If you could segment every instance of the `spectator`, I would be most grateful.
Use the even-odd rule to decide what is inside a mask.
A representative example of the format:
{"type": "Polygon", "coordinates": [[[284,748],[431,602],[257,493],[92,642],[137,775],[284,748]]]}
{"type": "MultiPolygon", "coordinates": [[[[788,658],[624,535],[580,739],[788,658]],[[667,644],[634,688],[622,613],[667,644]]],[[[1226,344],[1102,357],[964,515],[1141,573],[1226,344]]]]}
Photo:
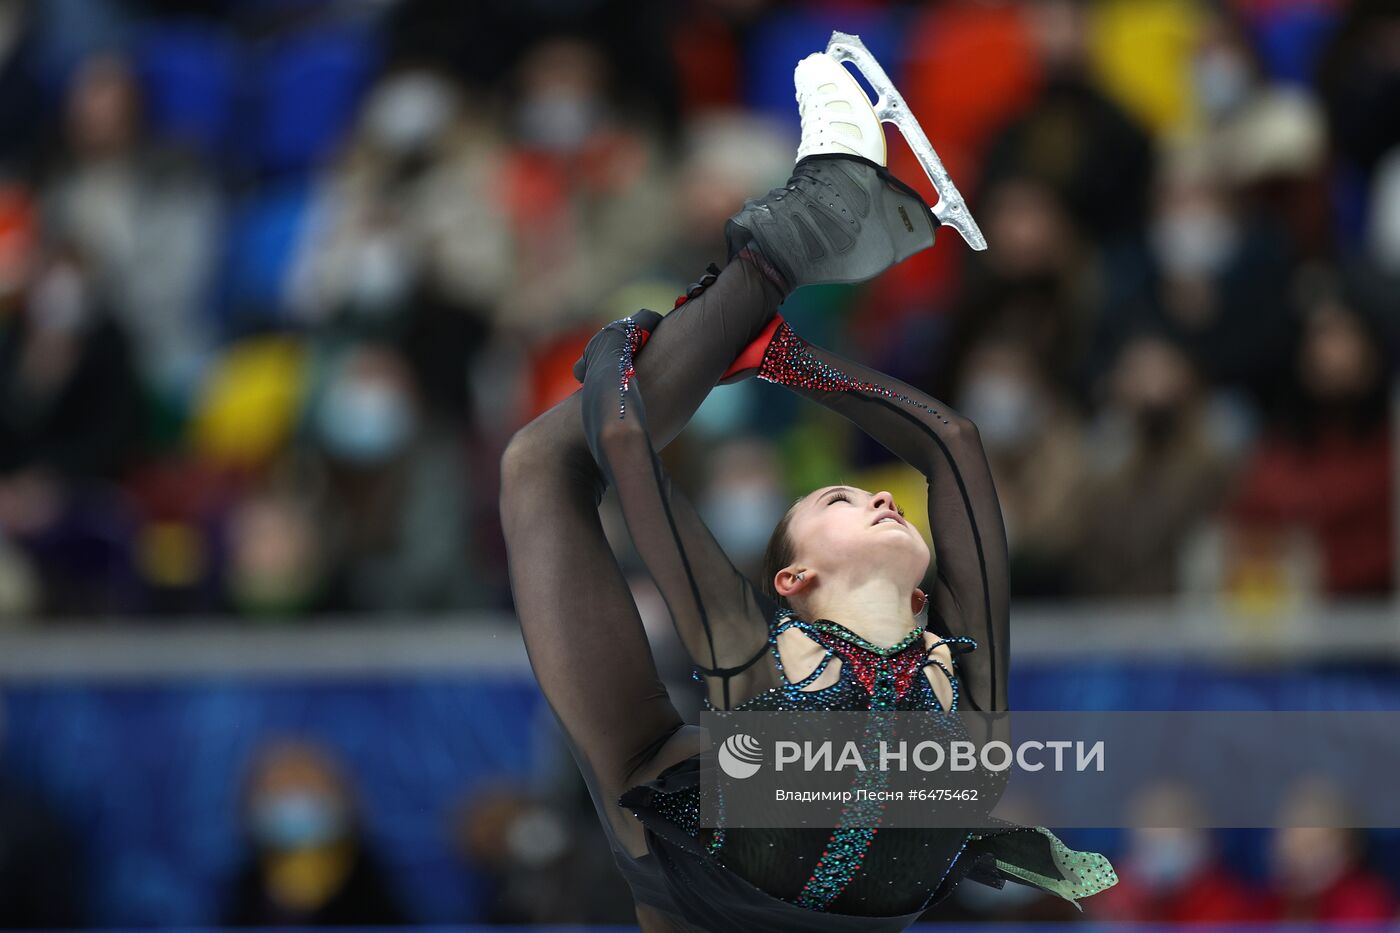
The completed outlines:
{"type": "Polygon", "coordinates": [[[684,286],[698,278],[706,262],[721,259],[725,256],[724,221],[752,194],[784,183],[791,167],[793,142],[776,124],[761,117],[736,110],[714,110],[690,119],[677,172],[678,208],[681,222],[660,266],[667,275],[684,286]]]}
{"type": "Polygon", "coordinates": [[[1391,920],[1397,909],[1396,899],[1386,882],[1367,865],[1363,834],[1358,830],[1346,827],[1355,821],[1355,815],[1331,784],[1309,781],[1296,787],[1280,812],[1279,828],[1273,831],[1269,852],[1270,890],[1265,905],[1264,917],[1274,922],[1336,923],[1391,920]]]}
{"type": "Polygon", "coordinates": [[[55,249],[35,268],[22,309],[11,315],[8,338],[0,343],[0,476],[37,469],[66,479],[115,478],[139,451],[141,420],[140,398],[125,332],[104,304],[104,293],[95,285],[82,258],[73,250],[55,249]]]}
{"type": "Polygon", "coordinates": [[[239,926],[317,926],[400,925],[408,922],[368,845],[348,781],[326,751],[303,740],[283,740],[265,745],[258,753],[248,777],[244,817],[250,852],[235,880],[223,923],[239,926]]]}
{"type": "Polygon", "coordinates": [[[1086,497],[1094,506],[1086,510],[1080,536],[1073,546],[1078,592],[1088,597],[1165,596],[1175,591],[1180,577],[1179,560],[1184,541],[1218,508],[1234,470],[1232,454],[1215,432],[1206,386],[1181,349],[1164,337],[1142,334],[1126,343],[1109,375],[1107,398],[1090,429],[1091,459],[1086,497]]]}
{"type": "Polygon", "coordinates": [[[44,210],[51,228],[72,241],[90,258],[95,286],[108,298],[119,321],[132,335],[138,368],[149,383],[172,400],[184,399],[197,378],[209,345],[206,330],[208,292],[219,236],[220,197],[202,166],[183,153],[160,146],[143,135],[138,88],[125,59],[105,53],[86,60],[73,79],[68,95],[63,155],[49,165],[50,175],[44,190],[44,210]]]}
{"type": "Polygon", "coordinates": [[[1146,196],[1152,169],[1151,141],[1145,130],[1101,89],[1089,64],[1089,22],[1094,6],[1073,0],[1047,0],[1024,4],[1031,35],[1041,61],[1043,79],[1038,93],[1024,114],[1007,126],[992,140],[984,156],[983,179],[987,187],[1003,176],[1032,176],[1052,186],[1090,239],[1100,243],[1141,229],[1146,213],[1146,196]]]}
{"type": "Polygon", "coordinates": [[[1087,393],[1082,374],[1090,339],[1103,301],[1102,256],[1081,234],[1079,224],[1055,186],[1030,175],[1004,176],[988,186],[979,213],[988,241],[988,249],[969,258],[964,287],[959,294],[950,352],[956,360],[984,334],[1015,333],[1047,368],[1053,383],[1082,399],[1087,393]]]}
{"type": "Polygon", "coordinates": [[[1238,113],[1264,84],[1263,68],[1258,53],[1250,43],[1245,22],[1227,10],[1205,10],[1191,60],[1191,83],[1197,117],[1204,132],[1208,133],[1238,113]]]}
{"type": "Polygon", "coordinates": [[[597,46],[573,38],[552,38],[538,44],[525,56],[514,77],[514,109],[508,118],[515,142],[499,187],[509,212],[508,228],[515,273],[497,308],[496,324],[502,329],[534,340],[593,314],[597,304],[663,252],[674,228],[673,190],[653,133],[612,105],[610,67],[597,46]]]}
{"type": "Polygon", "coordinates": [[[710,475],[697,503],[700,515],[737,568],[755,577],[761,573],[763,557],[772,530],[791,504],[784,485],[776,452],[767,441],[752,437],[734,439],[717,445],[707,459],[710,475]]]}
{"type": "Polygon", "coordinates": [[[1088,370],[1089,382],[1101,377],[1126,336],[1147,327],[1172,337],[1190,357],[1208,385],[1236,388],[1245,398],[1266,403],[1288,363],[1287,274],[1291,260],[1290,245],[1280,234],[1276,223],[1263,216],[1245,213],[1222,173],[1214,151],[1199,143],[1187,143],[1173,149],[1164,160],[1154,191],[1152,212],[1146,231],[1147,250],[1141,258],[1127,256],[1117,273],[1131,281],[1117,286],[1120,300],[1111,305],[1096,327],[1088,370]]]}
{"type": "Polygon", "coordinates": [[[1019,340],[1004,336],[987,338],[972,348],[963,363],[964,375],[955,397],[957,409],[976,423],[989,459],[1008,535],[1013,596],[1072,596],[1071,547],[1078,536],[1077,526],[1091,505],[1084,497],[1086,463],[1082,423],[1071,401],[1052,383],[1040,357],[1019,340]]]}
{"type": "Polygon", "coordinates": [[[487,319],[510,281],[511,261],[504,206],[495,189],[504,161],[503,139],[484,115],[473,110],[447,76],[428,68],[404,68],[386,75],[367,99],[359,128],[341,164],[328,177],[299,244],[288,297],[302,320],[317,327],[323,336],[372,336],[397,342],[408,355],[432,409],[464,421],[471,409],[466,373],[487,336],[487,319]]]}
{"type": "Polygon", "coordinates": [[[276,489],[251,492],[237,501],[228,522],[227,565],[224,574],[225,607],[246,616],[288,617],[323,608],[326,598],[325,544],[310,509],[297,497],[276,489]]]}
{"type": "Polygon", "coordinates": [[[492,925],[628,921],[630,911],[619,912],[617,906],[626,900],[626,892],[608,874],[616,875],[605,837],[582,820],[592,813],[570,811],[513,786],[478,790],[455,817],[453,831],[457,846],[468,863],[491,876],[493,894],[480,920],[492,925]]]}
{"type": "Polygon", "coordinates": [[[1223,861],[1211,833],[1199,827],[1203,816],[1198,803],[1185,787],[1165,782],[1141,791],[1130,805],[1131,826],[1125,859],[1117,867],[1119,882],[1089,907],[1094,918],[1117,923],[1134,922],[1173,924],[1247,922],[1263,918],[1257,906],[1259,895],[1223,861]]]}
{"type": "Polygon", "coordinates": [[[1309,90],[1298,88],[1259,89],[1220,129],[1216,139],[1221,164],[1247,215],[1256,216],[1262,224],[1275,224],[1286,233],[1288,249],[1305,260],[1330,260],[1336,255],[1333,232],[1328,216],[1331,211],[1325,118],[1320,104],[1309,90]]]}
{"type": "Polygon", "coordinates": [[[1390,368],[1376,321],[1362,309],[1358,294],[1347,287],[1318,283],[1306,298],[1302,333],[1296,345],[1288,397],[1275,414],[1273,424],[1251,456],[1230,512],[1234,521],[1253,529],[1304,527],[1324,554],[1326,592],[1336,595],[1389,592],[1393,585],[1392,460],[1389,403],[1390,368]]]}
{"type": "Polygon", "coordinates": [[[112,484],[141,452],[143,412],[126,336],[103,304],[103,293],[94,286],[80,257],[70,250],[53,250],[34,270],[20,305],[10,307],[0,340],[0,532],[23,552],[24,575],[38,580],[22,604],[51,616],[138,609],[142,602],[131,558],[132,521],[112,484]]]}
{"type": "Polygon", "coordinates": [[[475,566],[466,538],[471,513],[466,492],[472,488],[456,437],[424,414],[404,358],[386,345],[366,344],[351,349],[335,365],[330,379],[309,413],[312,440],[315,499],[331,571],[332,607],[348,610],[389,611],[460,608],[479,599],[479,583],[467,569],[475,566]]]}

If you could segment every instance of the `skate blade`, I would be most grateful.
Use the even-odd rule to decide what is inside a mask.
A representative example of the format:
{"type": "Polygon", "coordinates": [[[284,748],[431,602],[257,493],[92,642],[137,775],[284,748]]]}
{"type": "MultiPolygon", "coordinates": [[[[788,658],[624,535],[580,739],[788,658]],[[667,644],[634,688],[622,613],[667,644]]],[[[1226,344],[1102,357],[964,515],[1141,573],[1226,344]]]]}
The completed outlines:
{"type": "Polygon", "coordinates": [[[834,31],[825,52],[839,62],[850,61],[877,92],[878,98],[873,107],[879,122],[893,124],[898,128],[927,174],[940,198],[931,211],[941,224],[955,229],[973,250],[983,250],[987,248],[985,239],[959,191],[951,179],[928,138],[901,95],[873,55],[864,45],[858,36],[834,31]]]}

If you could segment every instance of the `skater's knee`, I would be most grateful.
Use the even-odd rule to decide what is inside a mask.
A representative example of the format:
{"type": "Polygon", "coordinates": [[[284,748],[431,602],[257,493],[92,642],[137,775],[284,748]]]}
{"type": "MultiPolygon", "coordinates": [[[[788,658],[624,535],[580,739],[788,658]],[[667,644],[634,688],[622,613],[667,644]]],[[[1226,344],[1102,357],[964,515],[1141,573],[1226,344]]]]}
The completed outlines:
{"type": "Polygon", "coordinates": [[[535,507],[558,508],[561,499],[568,497],[587,499],[595,505],[600,494],[597,468],[587,450],[567,443],[560,437],[558,426],[546,423],[543,416],[519,429],[506,445],[500,460],[500,503],[503,512],[525,510],[535,507]]]}
{"type": "Polygon", "coordinates": [[[538,419],[517,430],[502,452],[500,463],[500,496],[502,509],[516,508],[547,495],[545,488],[549,475],[557,466],[561,453],[551,440],[538,419]]]}
{"type": "Polygon", "coordinates": [[[540,432],[536,428],[537,422],[532,422],[517,430],[512,436],[502,453],[500,463],[503,493],[510,480],[534,471],[540,463],[545,452],[541,440],[540,432]]]}
{"type": "Polygon", "coordinates": [[[557,465],[561,454],[549,441],[547,434],[536,427],[536,423],[532,422],[515,433],[504,449],[500,462],[501,492],[502,502],[518,502],[522,497],[535,498],[530,490],[536,490],[557,465]]]}

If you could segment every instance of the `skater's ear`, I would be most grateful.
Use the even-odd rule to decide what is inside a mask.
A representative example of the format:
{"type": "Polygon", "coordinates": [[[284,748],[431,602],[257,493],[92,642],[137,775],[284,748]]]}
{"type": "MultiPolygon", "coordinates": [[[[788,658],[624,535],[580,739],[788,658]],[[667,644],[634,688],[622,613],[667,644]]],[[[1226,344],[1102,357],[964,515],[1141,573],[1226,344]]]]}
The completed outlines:
{"type": "Polygon", "coordinates": [[[777,594],[790,603],[792,598],[803,591],[813,583],[815,572],[804,566],[793,564],[778,571],[774,578],[774,586],[777,594]]]}
{"type": "Polygon", "coordinates": [[[797,498],[774,528],[765,552],[761,582],[764,593],[774,602],[786,608],[793,608],[787,604],[786,594],[780,591],[776,584],[776,577],[780,571],[787,569],[795,562],[796,556],[795,544],[789,532],[789,526],[797,505],[801,502],[803,497],[797,498]]]}

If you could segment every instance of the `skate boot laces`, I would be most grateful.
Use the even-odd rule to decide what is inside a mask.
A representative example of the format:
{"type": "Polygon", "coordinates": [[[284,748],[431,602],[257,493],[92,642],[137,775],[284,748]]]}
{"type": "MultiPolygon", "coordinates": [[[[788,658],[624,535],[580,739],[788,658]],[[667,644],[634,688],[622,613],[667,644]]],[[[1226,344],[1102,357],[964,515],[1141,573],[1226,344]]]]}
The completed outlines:
{"type": "Polygon", "coordinates": [[[823,185],[831,187],[832,183],[819,177],[814,164],[807,162],[796,165],[791,176],[785,185],[772,189],[765,200],[782,201],[788,195],[807,192],[823,185]]]}

